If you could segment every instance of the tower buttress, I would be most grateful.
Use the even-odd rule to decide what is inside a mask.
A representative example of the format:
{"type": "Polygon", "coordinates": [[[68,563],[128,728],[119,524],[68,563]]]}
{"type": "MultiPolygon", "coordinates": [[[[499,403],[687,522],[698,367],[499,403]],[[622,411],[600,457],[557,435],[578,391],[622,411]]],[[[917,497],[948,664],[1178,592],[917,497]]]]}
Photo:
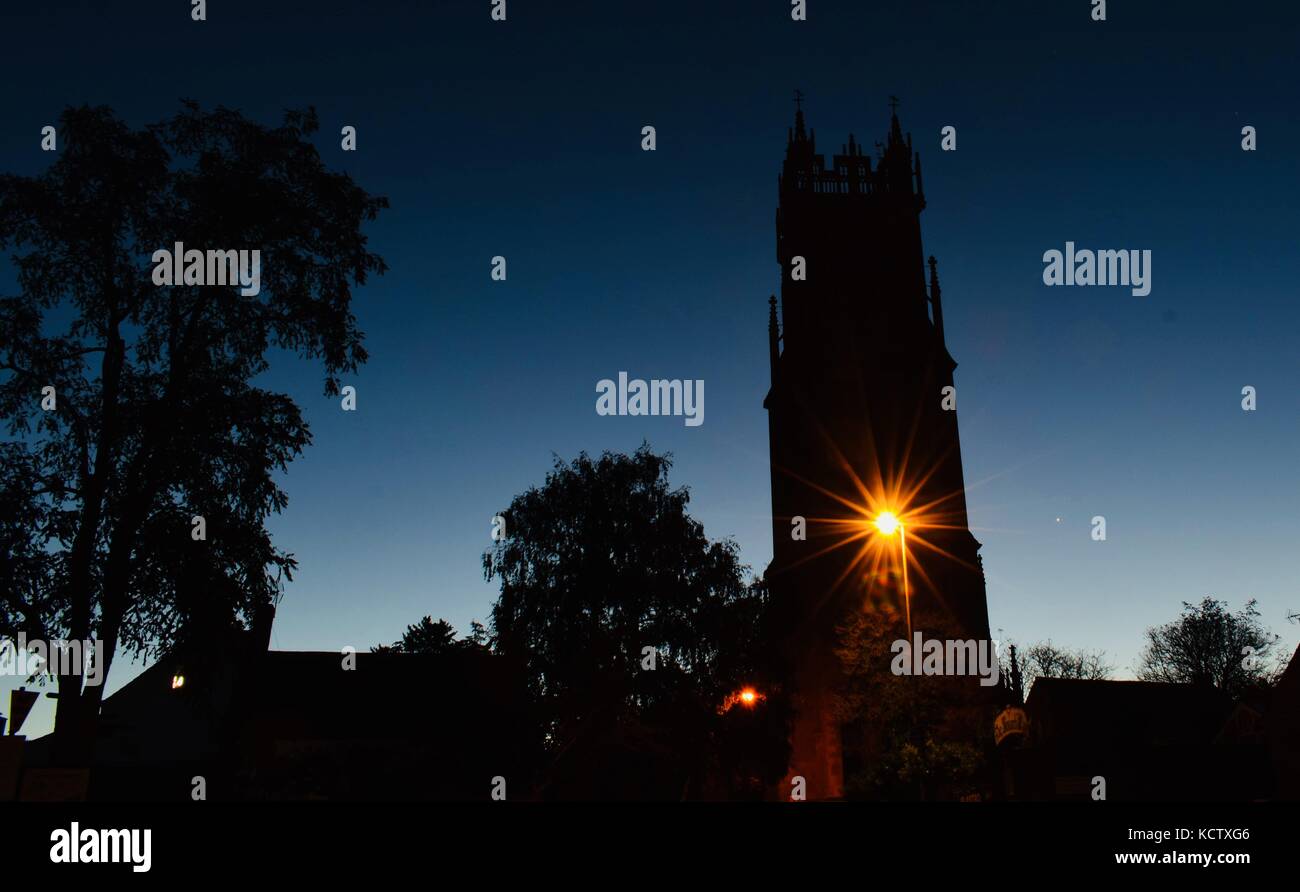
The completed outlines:
{"type": "Polygon", "coordinates": [[[937,260],[932,254],[928,261],[930,276],[930,300],[933,311],[933,320],[939,344],[946,348],[940,289],[937,273],[937,260]]]}
{"type": "Polygon", "coordinates": [[[769,317],[768,321],[771,383],[775,385],[777,373],[777,367],[780,355],[779,343],[780,339],[779,324],[777,316],[777,299],[773,294],[769,299],[769,317]]]}

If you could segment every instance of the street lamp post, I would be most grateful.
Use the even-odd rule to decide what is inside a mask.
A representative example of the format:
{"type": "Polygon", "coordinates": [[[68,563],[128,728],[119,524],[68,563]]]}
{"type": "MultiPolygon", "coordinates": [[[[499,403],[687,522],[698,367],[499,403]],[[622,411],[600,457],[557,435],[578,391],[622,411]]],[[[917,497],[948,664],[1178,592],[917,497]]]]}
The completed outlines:
{"type": "Polygon", "coordinates": [[[912,624],[910,612],[910,590],[907,571],[907,555],[905,526],[897,516],[891,512],[886,511],[879,514],[874,522],[878,530],[886,536],[892,536],[896,530],[899,534],[902,565],[902,578],[905,603],[905,609],[909,643],[912,638],[912,624]]]}
{"type": "Polygon", "coordinates": [[[908,639],[910,644],[912,637],[912,624],[910,608],[910,589],[908,577],[908,559],[906,543],[906,534],[904,525],[900,523],[899,526],[902,567],[902,576],[905,600],[905,607],[908,632],[908,639]]]}

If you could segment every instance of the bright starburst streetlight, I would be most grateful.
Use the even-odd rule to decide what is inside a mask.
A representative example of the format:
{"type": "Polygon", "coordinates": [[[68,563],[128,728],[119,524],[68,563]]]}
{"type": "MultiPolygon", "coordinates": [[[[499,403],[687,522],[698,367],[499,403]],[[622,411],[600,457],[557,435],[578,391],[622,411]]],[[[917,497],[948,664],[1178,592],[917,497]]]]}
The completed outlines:
{"type": "Polygon", "coordinates": [[[880,513],[874,521],[875,525],[880,532],[887,536],[892,536],[902,525],[895,514],[888,511],[880,513]]]}
{"type": "Polygon", "coordinates": [[[908,584],[907,565],[908,561],[906,541],[906,532],[901,521],[893,512],[885,511],[878,514],[874,522],[877,529],[885,536],[891,536],[897,531],[900,536],[901,570],[909,642],[912,637],[912,630],[910,604],[910,589],[908,584]]]}

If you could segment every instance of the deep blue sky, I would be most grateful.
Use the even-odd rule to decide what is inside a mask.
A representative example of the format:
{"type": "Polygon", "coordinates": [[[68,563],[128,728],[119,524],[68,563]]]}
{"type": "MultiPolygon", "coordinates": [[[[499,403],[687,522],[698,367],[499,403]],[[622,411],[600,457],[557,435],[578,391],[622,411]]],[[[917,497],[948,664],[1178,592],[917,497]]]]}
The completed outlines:
{"type": "MultiPolygon", "coordinates": [[[[427,613],[459,626],[486,619],[494,593],[480,573],[492,515],[547,473],[553,454],[634,449],[642,440],[676,455],[672,481],[692,488],[692,509],[711,537],[733,536],[756,572],[771,558],[766,430],[766,298],[780,283],[774,252],[775,183],[798,86],[823,151],[834,152],[852,130],[868,147],[886,134],[890,93],[924,160],[928,208],[922,220],[926,251],[939,257],[949,348],[958,361],[959,416],[972,522],[983,549],[992,626],[1014,639],[1104,649],[1127,676],[1147,626],[1174,618],[1183,600],[1258,598],[1267,623],[1295,647],[1300,496],[1296,205],[1300,187],[1296,4],[1111,0],[1107,23],[1091,22],[1089,0],[1037,2],[810,2],[808,22],[791,22],[787,0],[669,2],[509,0],[506,24],[489,21],[490,2],[209,2],[208,22],[192,23],[185,0],[110,4],[48,2],[2,12],[0,170],[35,174],[47,164],[38,133],[66,104],[108,104],[135,125],[172,115],[181,97],[230,106],[271,125],[284,107],[316,106],[323,157],[393,204],[367,232],[392,269],[358,293],[355,305],[373,359],[356,378],[360,410],[349,414],[321,395],[319,368],[287,360],[269,378],[303,405],[316,441],[285,478],[290,508],[272,522],[277,542],[302,562],[279,611],[273,645],[283,649],[369,648],[427,613]],[[705,379],[705,425],[687,429],[680,418],[606,418],[594,414],[595,382],[623,370],[639,376],[705,379]],[[1045,288],[1041,255],[1069,239],[1083,247],[1152,249],[1153,292],[1141,299],[1120,288],[1045,288]],[[337,133],[345,123],[359,128],[359,152],[341,153],[337,133]],[[938,151],[940,127],[958,127],[958,152],[938,151]],[[509,282],[489,281],[489,260],[507,256],[509,282]],[[1259,152],[1240,151],[1240,128],[1258,127],[1259,152]],[[640,151],[642,125],[658,128],[658,152],[640,151]],[[1107,516],[1108,542],[1090,540],[1092,515],[1107,516]],[[1240,410],[1242,386],[1258,388],[1259,411],[1240,410]]],[[[38,734],[50,713],[45,700],[27,730],[38,734]]]]}

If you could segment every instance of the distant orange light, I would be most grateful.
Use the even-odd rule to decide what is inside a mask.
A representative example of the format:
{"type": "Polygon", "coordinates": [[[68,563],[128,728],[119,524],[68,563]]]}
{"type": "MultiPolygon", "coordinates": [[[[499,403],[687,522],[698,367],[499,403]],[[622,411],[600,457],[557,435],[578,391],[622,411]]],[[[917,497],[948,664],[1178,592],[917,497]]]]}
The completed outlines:
{"type": "Polygon", "coordinates": [[[747,708],[752,708],[765,699],[764,695],[752,687],[745,687],[727,696],[718,710],[718,714],[724,714],[739,704],[747,708]]]}
{"type": "Polygon", "coordinates": [[[185,682],[184,676],[179,674],[173,676],[171,684],[172,689],[178,689],[184,686],[185,682]]]}

